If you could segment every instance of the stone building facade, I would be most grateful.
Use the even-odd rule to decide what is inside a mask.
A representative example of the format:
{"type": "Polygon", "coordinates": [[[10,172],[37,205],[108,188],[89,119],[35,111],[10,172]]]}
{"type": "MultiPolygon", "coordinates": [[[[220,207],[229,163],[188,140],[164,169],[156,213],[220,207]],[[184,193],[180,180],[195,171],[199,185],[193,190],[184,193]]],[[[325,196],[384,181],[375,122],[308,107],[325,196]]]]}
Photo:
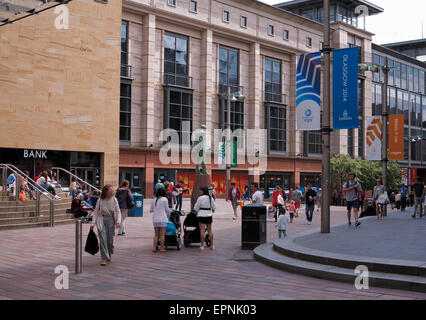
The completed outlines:
{"type": "MultiPolygon", "coordinates": [[[[229,86],[240,89],[244,96],[243,102],[236,102],[231,107],[231,128],[258,129],[268,129],[267,153],[267,169],[265,174],[248,176],[249,163],[239,165],[231,170],[231,179],[241,187],[250,181],[258,181],[267,198],[270,191],[277,183],[288,189],[295,185],[320,184],[321,162],[321,141],[320,132],[296,132],[295,103],[296,90],[295,85],[297,56],[303,53],[320,51],[323,39],[323,24],[257,1],[228,1],[140,0],[123,2],[122,53],[122,70],[131,70],[131,74],[122,74],[120,160],[120,178],[130,180],[133,187],[142,191],[148,197],[152,195],[154,183],[159,179],[176,181],[183,179],[185,184],[192,185],[194,164],[166,165],[159,161],[159,151],[163,144],[159,139],[160,133],[164,128],[173,127],[186,119],[192,119],[191,129],[199,128],[202,123],[213,136],[213,130],[224,126],[223,90],[229,86]],[[178,114],[176,122],[170,120],[176,109],[178,114]],[[182,115],[190,108],[189,118],[182,115]]],[[[359,45],[361,61],[371,61],[371,33],[341,21],[332,24],[332,47],[337,48],[359,45]]],[[[359,144],[361,129],[343,130],[332,133],[332,153],[350,153],[355,157],[362,156],[363,151],[359,144]]],[[[212,174],[219,194],[224,192],[225,180],[225,170],[214,163],[207,167],[212,174]]],[[[358,75],[363,104],[371,106],[371,79],[366,75],[358,75]]],[[[370,112],[362,110],[359,115],[364,118],[370,112]]]]}

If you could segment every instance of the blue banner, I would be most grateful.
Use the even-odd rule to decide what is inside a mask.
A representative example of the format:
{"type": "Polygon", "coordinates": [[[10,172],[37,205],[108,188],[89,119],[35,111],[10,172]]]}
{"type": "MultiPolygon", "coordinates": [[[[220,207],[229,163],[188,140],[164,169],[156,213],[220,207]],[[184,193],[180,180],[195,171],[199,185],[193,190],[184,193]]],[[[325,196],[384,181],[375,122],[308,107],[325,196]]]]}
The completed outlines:
{"type": "Polygon", "coordinates": [[[321,53],[319,52],[312,53],[301,55],[298,62],[296,76],[296,110],[297,130],[320,130],[321,120],[321,73],[321,53]]]}
{"type": "Polygon", "coordinates": [[[333,129],[350,129],[359,127],[358,116],[358,57],[359,47],[354,47],[352,48],[338,49],[333,51],[333,129]]]}

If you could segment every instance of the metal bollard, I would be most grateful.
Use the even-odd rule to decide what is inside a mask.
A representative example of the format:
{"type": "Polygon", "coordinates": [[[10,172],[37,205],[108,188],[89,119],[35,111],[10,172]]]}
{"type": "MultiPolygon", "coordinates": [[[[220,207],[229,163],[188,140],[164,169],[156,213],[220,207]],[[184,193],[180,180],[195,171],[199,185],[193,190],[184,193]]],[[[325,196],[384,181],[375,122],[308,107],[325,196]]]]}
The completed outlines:
{"type": "Polygon", "coordinates": [[[50,201],[49,211],[50,217],[50,227],[54,227],[54,202],[51,198],[50,201]]]}
{"type": "Polygon", "coordinates": [[[76,219],[75,241],[75,273],[77,274],[82,273],[82,220],[80,219],[76,219]]]}

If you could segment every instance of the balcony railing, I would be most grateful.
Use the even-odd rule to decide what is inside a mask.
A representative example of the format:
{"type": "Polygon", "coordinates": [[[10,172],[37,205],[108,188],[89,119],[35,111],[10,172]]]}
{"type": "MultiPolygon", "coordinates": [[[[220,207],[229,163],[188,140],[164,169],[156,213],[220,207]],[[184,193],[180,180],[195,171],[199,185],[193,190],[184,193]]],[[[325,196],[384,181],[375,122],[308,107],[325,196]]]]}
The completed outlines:
{"type": "Polygon", "coordinates": [[[164,81],[163,79],[164,85],[181,87],[188,88],[192,88],[192,77],[190,77],[183,75],[167,73],[164,73],[164,81]]]}
{"type": "Polygon", "coordinates": [[[287,98],[285,94],[269,92],[264,92],[264,101],[267,102],[272,103],[287,104],[286,98],[287,98]]]}
{"type": "Polygon", "coordinates": [[[222,96],[223,95],[227,95],[228,93],[228,85],[230,88],[230,95],[235,94],[242,93],[240,94],[244,95],[244,87],[242,86],[238,86],[222,84],[219,84],[218,90],[218,94],[222,96]]]}
{"type": "Polygon", "coordinates": [[[123,77],[127,78],[131,78],[132,71],[132,67],[129,65],[125,64],[121,64],[120,76],[123,77]]]}

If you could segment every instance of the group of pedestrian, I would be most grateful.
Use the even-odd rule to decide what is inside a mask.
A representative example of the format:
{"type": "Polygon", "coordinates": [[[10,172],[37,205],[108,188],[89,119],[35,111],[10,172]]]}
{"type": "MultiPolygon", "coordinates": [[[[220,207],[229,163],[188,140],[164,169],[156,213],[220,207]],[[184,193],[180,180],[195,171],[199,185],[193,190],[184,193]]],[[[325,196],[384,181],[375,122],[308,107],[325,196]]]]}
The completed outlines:
{"type": "Polygon", "coordinates": [[[231,203],[233,210],[233,220],[236,220],[238,217],[237,208],[244,206],[246,202],[250,202],[252,204],[263,205],[263,195],[259,188],[258,183],[254,182],[250,184],[250,190],[248,185],[245,185],[244,192],[242,195],[240,189],[236,186],[235,182],[231,182],[229,191],[227,196],[226,201],[231,203]]]}

